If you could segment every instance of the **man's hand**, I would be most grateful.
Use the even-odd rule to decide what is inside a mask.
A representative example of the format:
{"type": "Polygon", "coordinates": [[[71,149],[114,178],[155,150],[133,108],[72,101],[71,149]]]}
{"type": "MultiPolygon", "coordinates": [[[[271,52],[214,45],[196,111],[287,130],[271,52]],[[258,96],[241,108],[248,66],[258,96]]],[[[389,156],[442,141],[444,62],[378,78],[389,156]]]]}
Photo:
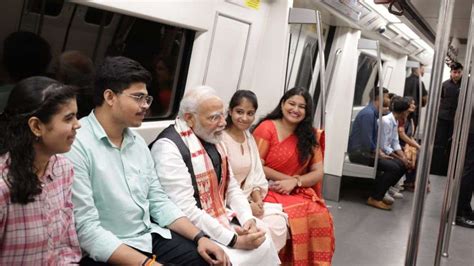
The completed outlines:
{"type": "Polygon", "coordinates": [[[236,243],[234,247],[234,248],[239,249],[250,250],[258,248],[265,240],[266,239],[264,230],[258,229],[257,228],[257,232],[253,233],[249,233],[244,235],[238,235],[236,243]]]}
{"type": "Polygon", "coordinates": [[[258,229],[256,226],[256,223],[254,219],[251,219],[244,223],[244,224],[242,227],[238,226],[234,227],[235,231],[236,231],[237,235],[244,235],[248,234],[255,233],[259,230],[258,229]]]}
{"type": "Polygon", "coordinates": [[[205,261],[211,265],[219,265],[226,266],[231,265],[230,261],[227,255],[222,248],[219,247],[219,246],[209,239],[205,237],[201,237],[198,242],[198,245],[197,250],[200,255],[205,261]]]}
{"type": "Polygon", "coordinates": [[[379,154],[379,158],[381,159],[385,159],[389,160],[394,159],[392,156],[388,155],[387,156],[384,152],[380,152],[379,154]]]}
{"type": "Polygon", "coordinates": [[[252,214],[257,217],[262,217],[264,213],[263,204],[263,202],[261,201],[259,202],[252,202],[251,201],[250,206],[252,210],[252,214]]]}

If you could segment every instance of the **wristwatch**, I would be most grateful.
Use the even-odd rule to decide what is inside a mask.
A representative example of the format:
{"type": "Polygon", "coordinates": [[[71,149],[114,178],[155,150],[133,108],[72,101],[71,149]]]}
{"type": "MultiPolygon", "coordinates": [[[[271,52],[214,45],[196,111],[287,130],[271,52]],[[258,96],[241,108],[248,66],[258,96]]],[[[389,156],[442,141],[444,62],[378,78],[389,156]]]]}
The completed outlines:
{"type": "Polygon", "coordinates": [[[209,239],[210,237],[201,230],[193,239],[193,240],[196,245],[197,247],[198,245],[198,241],[203,237],[205,237],[209,239]]]}

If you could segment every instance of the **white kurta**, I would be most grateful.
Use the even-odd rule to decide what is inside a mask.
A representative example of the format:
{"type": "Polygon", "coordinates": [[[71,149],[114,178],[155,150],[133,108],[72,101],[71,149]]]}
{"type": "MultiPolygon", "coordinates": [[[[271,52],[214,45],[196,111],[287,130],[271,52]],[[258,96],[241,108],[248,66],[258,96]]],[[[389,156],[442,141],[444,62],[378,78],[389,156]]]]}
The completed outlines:
{"type": "MultiPolygon", "coordinates": [[[[270,235],[267,230],[265,242],[255,250],[240,250],[226,247],[234,235],[234,231],[220,224],[218,220],[196,206],[196,202],[193,196],[194,190],[189,172],[177,146],[171,140],[163,138],[157,141],[153,146],[151,151],[155,164],[155,168],[161,184],[163,188],[173,202],[185,213],[192,223],[202,230],[222,246],[228,255],[233,265],[276,265],[280,262],[275,248],[270,235]]],[[[246,197],[243,193],[234,177],[231,171],[228,188],[226,194],[226,204],[231,210],[235,212],[240,223],[243,224],[250,219],[254,219],[246,197]]],[[[262,225],[261,221],[257,221],[258,226],[262,225]]]]}
{"type": "MultiPolygon", "coordinates": [[[[228,150],[230,166],[234,172],[240,172],[246,174],[240,178],[236,178],[242,188],[244,195],[249,199],[251,199],[251,193],[257,188],[258,188],[263,199],[267,195],[268,189],[268,182],[265,176],[258,151],[257,146],[253,137],[248,131],[245,131],[245,136],[246,140],[243,144],[237,143],[228,133],[224,131],[223,136],[223,141],[228,150]],[[243,154],[240,153],[244,150],[243,154]],[[245,147],[239,147],[242,145],[245,147]]],[[[288,236],[287,219],[287,214],[283,212],[282,204],[271,203],[265,202],[263,206],[264,212],[263,216],[258,218],[262,219],[265,225],[270,232],[273,240],[273,242],[278,251],[283,248],[286,244],[288,236]]]]}

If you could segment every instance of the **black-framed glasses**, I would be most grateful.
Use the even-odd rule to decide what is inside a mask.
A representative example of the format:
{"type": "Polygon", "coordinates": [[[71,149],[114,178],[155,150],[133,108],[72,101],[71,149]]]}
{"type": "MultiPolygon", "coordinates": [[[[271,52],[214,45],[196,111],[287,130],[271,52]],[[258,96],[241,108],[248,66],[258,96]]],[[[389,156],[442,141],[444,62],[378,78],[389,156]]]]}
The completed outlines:
{"type": "Polygon", "coordinates": [[[134,95],[125,93],[121,93],[123,94],[134,99],[140,106],[146,105],[151,106],[151,105],[153,101],[153,96],[143,94],[139,95],[134,95]]]}

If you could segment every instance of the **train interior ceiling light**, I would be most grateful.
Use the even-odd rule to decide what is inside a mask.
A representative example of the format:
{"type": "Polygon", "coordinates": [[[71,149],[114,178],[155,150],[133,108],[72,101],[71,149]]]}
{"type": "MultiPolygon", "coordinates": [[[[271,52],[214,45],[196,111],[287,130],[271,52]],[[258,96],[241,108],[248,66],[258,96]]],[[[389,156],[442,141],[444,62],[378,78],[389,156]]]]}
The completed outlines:
{"type": "Polygon", "coordinates": [[[361,29],[367,29],[382,36],[384,40],[397,47],[399,51],[402,51],[415,60],[428,63],[433,55],[433,47],[425,41],[408,26],[400,20],[400,18],[392,13],[388,9],[388,5],[395,1],[385,0],[376,1],[372,0],[355,1],[353,0],[322,0],[323,5],[337,12],[342,16],[348,19],[354,27],[361,29]]]}

